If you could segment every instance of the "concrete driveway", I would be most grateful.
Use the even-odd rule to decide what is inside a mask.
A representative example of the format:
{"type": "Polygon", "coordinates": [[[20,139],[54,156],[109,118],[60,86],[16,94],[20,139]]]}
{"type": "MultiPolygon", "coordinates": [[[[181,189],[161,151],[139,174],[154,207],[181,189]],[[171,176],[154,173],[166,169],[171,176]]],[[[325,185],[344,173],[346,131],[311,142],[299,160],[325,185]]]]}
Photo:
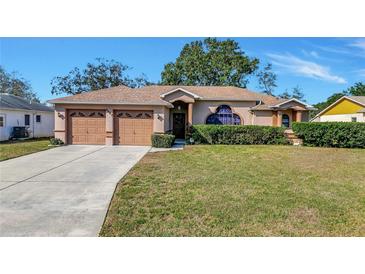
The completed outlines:
{"type": "Polygon", "coordinates": [[[117,183],[148,151],[151,147],[123,146],[78,146],[74,145],[56,148],[5,161],[0,163],[0,236],[97,236],[103,223],[108,207],[117,183]]]}

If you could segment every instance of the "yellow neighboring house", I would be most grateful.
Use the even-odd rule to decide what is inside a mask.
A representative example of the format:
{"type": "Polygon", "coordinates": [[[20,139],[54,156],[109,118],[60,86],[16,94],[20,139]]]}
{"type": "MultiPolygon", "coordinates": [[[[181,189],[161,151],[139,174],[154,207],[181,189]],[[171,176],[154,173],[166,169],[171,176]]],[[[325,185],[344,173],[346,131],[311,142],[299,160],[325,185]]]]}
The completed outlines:
{"type": "Polygon", "coordinates": [[[315,116],[311,121],[318,122],[365,122],[365,96],[344,96],[326,108],[315,116]]]}

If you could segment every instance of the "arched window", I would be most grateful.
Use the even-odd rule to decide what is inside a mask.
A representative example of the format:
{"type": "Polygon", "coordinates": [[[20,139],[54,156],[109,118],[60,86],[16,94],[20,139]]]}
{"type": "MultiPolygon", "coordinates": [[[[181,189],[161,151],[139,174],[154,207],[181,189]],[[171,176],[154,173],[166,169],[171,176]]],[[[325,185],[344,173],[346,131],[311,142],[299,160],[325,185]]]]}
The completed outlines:
{"type": "Polygon", "coordinates": [[[287,114],[283,114],[282,117],[282,126],[285,126],[283,127],[289,128],[290,124],[289,116],[287,114]]]}
{"type": "Polygon", "coordinates": [[[206,124],[211,124],[230,125],[239,125],[241,124],[241,120],[239,116],[238,115],[233,113],[231,109],[228,105],[222,105],[217,108],[215,113],[208,116],[206,120],[206,124]]]}

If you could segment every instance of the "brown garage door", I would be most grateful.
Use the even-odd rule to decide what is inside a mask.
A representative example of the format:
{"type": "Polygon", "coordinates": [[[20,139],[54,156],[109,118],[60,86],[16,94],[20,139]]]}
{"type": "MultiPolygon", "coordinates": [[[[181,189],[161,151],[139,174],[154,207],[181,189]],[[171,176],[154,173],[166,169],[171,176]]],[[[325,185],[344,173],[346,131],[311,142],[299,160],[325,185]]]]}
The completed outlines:
{"type": "Polygon", "coordinates": [[[106,120],[105,117],[105,110],[70,110],[68,116],[68,139],[70,144],[97,144],[104,145],[106,136],[105,127],[106,120]]]}
{"type": "Polygon", "coordinates": [[[114,122],[115,135],[114,139],[116,144],[127,145],[151,145],[151,136],[153,132],[153,111],[126,111],[121,110],[115,112],[115,124],[114,122]]]}

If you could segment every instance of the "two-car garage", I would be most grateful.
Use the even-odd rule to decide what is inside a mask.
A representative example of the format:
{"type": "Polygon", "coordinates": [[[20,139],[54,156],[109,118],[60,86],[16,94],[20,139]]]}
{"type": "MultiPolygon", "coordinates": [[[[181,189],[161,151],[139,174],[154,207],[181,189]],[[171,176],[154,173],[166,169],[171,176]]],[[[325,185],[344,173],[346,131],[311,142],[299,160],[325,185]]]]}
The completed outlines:
{"type": "MultiPolygon", "coordinates": [[[[153,132],[153,111],[149,110],[113,110],[113,144],[118,145],[151,145],[151,136],[153,132]]],[[[106,143],[107,134],[106,127],[107,119],[105,110],[91,110],[77,109],[73,110],[68,110],[67,121],[67,142],[70,144],[103,145],[106,143]]]]}

